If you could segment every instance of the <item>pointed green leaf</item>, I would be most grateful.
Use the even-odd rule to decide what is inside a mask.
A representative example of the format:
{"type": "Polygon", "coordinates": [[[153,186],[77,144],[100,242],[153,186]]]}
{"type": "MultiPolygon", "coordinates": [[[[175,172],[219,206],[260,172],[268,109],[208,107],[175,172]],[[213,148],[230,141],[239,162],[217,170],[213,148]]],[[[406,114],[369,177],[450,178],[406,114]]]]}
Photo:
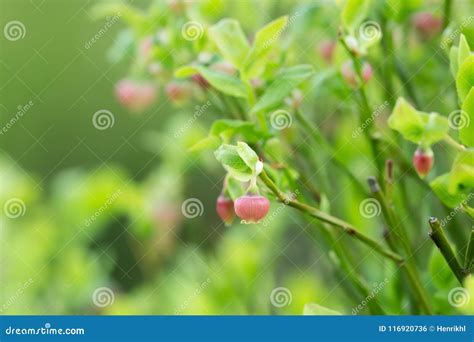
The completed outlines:
{"type": "Polygon", "coordinates": [[[306,303],[304,307],[303,315],[342,315],[340,312],[330,309],[314,303],[306,303]]]}
{"type": "Polygon", "coordinates": [[[474,147],[474,86],[469,92],[464,101],[462,105],[462,109],[460,113],[459,122],[459,137],[462,143],[468,146],[474,147]]]}
{"type": "Polygon", "coordinates": [[[261,163],[258,156],[250,146],[243,142],[238,142],[237,145],[237,150],[239,155],[248,167],[251,168],[254,173],[260,173],[261,169],[259,170],[260,166],[257,164],[261,163]]]}
{"type": "Polygon", "coordinates": [[[428,146],[443,139],[449,130],[449,124],[447,119],[436,113],[426,113],[418,111],[402,98],[399,98],[388,121],[389,127],[401,133],[405,139],[409,140],[418,144],[422,144],[428,146]]]}
{"type": "Polygon", "coordinates": [[[470,55],[471,54],[469,45],[464,35],[461,34],[458,51],[458,65],[462,65],[463,63],[470,55]]]}
{"type": "Polygon", "coordinates": [[[251,179],[253,174],[252,170],[244,161],[239,154],[238,146],[223,144],[215,151],[215,155],[216,159],[220,162],[226,171],[233,177],[238,180],[242,182],[246,182],[251,179]]]}
{"type": "Polygon", "coordinates": [[[245,62],[243,72],[247,78],[255,78],[261,75],[267,63],[267,58],[271,51],[277,44],[281,35],[287,24],[288,20],[288,16],[284,16],[271,22],[261,29],[256,33],[255,40],[251,50],[245,62]]]}
{"type": "Polygon", "coordinates": [[[210,135],[221,137],[225,142],[229,142],[231,138],[238,135],[242,137],[245,141],[252,142],[256,142],[260,139],[265,136],[263,132],[259,131],[253,123],[245,121],[237,120],[231,120],[223,119],[214,121],[210,131],[210,135]]]}
{"type": "Polygon", "coordinates": [[[342,21],[344,26],[351,30],[356,29],[362,22],[366,18],[369,7],[369,0],[347,0],[342,12],[342,21]]]}
{"type": "Polygon", "coordinates": [[[456,78],[458,71],[459,67],[458,60],[458,50],[459,50],[457,46],[452,46],[450,50],[449,56],[450,66],[450,70],[454,78],[456,78]]]}
{"type": "Polygon", "coordinates": [[[228,19],[223,19],[216,24],[210,27],[208,31],[210,40],[216,45],[223,57],[234,65],[240,70],[250,49],[249,44],[240,24],[237,20],[226,18],[228,19]]]}
{"type": "Polygon", "coordinates": [[[474,188],[474,149],[468,149],[464,151],[459,152],[453,164],[449,184],[449,193],[454,194],[474,188]]]}
{"type": "Polygon", "coordinates": [[[465,59],[462,65],[459,66],[459,70],[456,77],[456,84],[458,96],[462,102],[464,100],[468,93],[474,85],[474,55],[471,55],[465,59]]]}
{"type": "Polygon", "coordinates": [[[202,66],[193,66],[185,66],[180,68],[175,72],[175,76],[179,78],[189,77],[194,74],[199,73],[215,88],[221,92],[228,95],[236,97],[245,98],[247,97],[246,89],[243,83],[237,78],[233,76],[202,66]]]}
{"type": "Polygon", "coordinates": [[[431,188],[439,199],[446,205],[451,208],[454,208],[458,206],[464,201],[466,200],[467,196],[464,192],[457,192],[451,193],[449,190],[449,186],[451,174],[450,173],[446,173],[440,176],[439,176],[433,180],[430,184],[431,188]]]}
{"type": "Polygon", "coordinates": [[[282,70],[276,77],[253,108],[251,112],[257,112],[269,109],[279,105],[285,97],[289,95],[293,89],[299,85],[308,78],[314,74],[314,70],[312,66],[308,65],[300,65],[282,70]]]}

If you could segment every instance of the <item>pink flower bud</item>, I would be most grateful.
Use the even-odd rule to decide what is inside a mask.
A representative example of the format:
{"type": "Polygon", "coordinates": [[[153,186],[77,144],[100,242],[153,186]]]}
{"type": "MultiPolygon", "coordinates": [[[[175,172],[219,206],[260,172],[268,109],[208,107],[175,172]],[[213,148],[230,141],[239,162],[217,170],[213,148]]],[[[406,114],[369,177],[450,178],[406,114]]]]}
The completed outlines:
{"type": "Polygon", "coordinates": [[[416,170],[420,177],[424,177],[429,173],[432,168],[434,160],[434,156],[433,152],[430,148],[426,149],[422,148],[423,147],[418,147],[413,156],[413,164],[416,170]]]}
{"type": "Polygon", "coordinates": [[[366,83],[371,79],[373,74],[373,70],[370,64],[366,62],[365,62],[362,67],[362,76],[365,83],[366,83]]]}
{"type": "Polygon", "coordinates": [[[325,40],[320,43],[318,47],[319,53],[323,59],[326,63],[331,64],[333,59],[335,49],[336,45],[335,41],[331,40],[325,40]]]}
{"type": "Polygon", "coordinates": [[[148,108],[155,101],[156,97],[156,88],[154,84],[150,82],[140,82],[132,80],[127,79],[119,81],[116,85],[115,90],[119,102],[125,107],[129,110],[133,112],[140,112],[148,108]]]}
{"type": "Polygon", "coordinates": [[[245,195],[237,199],[234,204],[234,210],[238,217],[242,219],[242,223],[257,223],[264,218],[267,214],[269,210],[270,204],[269,200],[265,197],[257,195],[245,195]]]}
{"type": "Polygon", "coordinates": [[[197,85],[203,89],[206,89],[210,87],[210,85],[206,79],[200,74],[199,73],[191,76],[192,81],[197,84],[197,85]]]}
{"type": "MultiPolygon", "coordinates": [[[[357,75],[351,60],[347,60],[341,67],[341,73],[343,77],[347,84],[353,88],[356,88],[359,82],[358,81],[357,75]]],[[[370,64],[364,61],[361,72],[364,83],[367,83],[371,79],[373,74],[373,70],[370,64]]]]}
{"type": "Polygon", "coordinates": [[[167,84],[165,88],[165,92],[167,96],[172,102],[177,103],[181,103],[185,101],[189,96],[189,92],[187,87],[186,86],[186,85],[181,82],[171,82],[167,84]]]}
{"type": "Polygon", "coordinates": [[[139,53],[141,58],[146,61],[147,60],[150,58],[151,50],[153,46],[153,38],[151,37],[147,37],[140,41],[139,48],[139,53]]]}
{"type": "Polygon", "coordinates": [[[216,205],[216,210],[218,215],[221,219],[226,225],[230,225],[232,222],[234,218],[234,203],[231,199],[224,196],[225,195],[221,195],[217,198],[216,205]]]}
{"type": "Polygon", "coordinates": [[[439,18],[428,12],[421,12],[414,14],[412,18],[412,22],[415,28],[422,38],[426,40],[433,38],[436,34],[440,32],[442,28],[442,20],[439,18]]]}
{"type": "Polygon", "coordinates": [[[352,61],[349,60],[344,63],[341,67],[341,73],[346,83],[353,88],[356,88],[358,83],[356,73],[354,69],[352,61]]]}
{"type": "Polygon", "coordinates": [[[232,64],[228,62],[219,62],[214,64],[210,67],[214,70],[227,74],[232,76],[233,75],[236,73],[236,69],[233,64],[232,64]]]}

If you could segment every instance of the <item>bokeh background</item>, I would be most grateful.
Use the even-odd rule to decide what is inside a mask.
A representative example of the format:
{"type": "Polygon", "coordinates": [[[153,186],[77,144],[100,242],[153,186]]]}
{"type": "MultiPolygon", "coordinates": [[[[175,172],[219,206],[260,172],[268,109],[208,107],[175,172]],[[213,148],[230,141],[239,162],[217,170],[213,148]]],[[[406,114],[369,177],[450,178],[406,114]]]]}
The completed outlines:
{"type": "MultiPolygon", "coordinates": [[[[115,84],[128,74],[137,56],[124,31],[127,26],[120,18],[92,44],[86,46],[111,18],[96,11],[97,0],[2,0],[0,4],[0,25],[3,29],[10,21],[19,21],[24,25],[21,40],[8,40],[3,32],[0,41],[0,124],[4,129],[0,135],[0,194],[1,212],[0,309],[3,314],[301,314],[305,303],[312,302],[349,314],[361,300],[344,276],[331,263],[330,249],[310,223],[289,209],[280,210],[277,203],[272,203],[272,210],[279,209],[276,218],[268,225],[225,227],[214,212],[215,201],[221,190],[224,173],[211,153],[195,154],[189,152],[189,146],[205,135],[212,119],[220,116],[217,111],[197,120],[177,137],[175,133],[192,118],[194,109],[171,105],[160,87],[158,98],[152,107],[140,113],[131,113],[119,105],[114,94],[115,84]],[[112,113],[113,125],[102,131],[93,124],[93,115],[102,109],[112,113]],[[197,214],[182,213],[183,202],[197,198],[197,214]],[[14,203],[16,212],[5,215],[6,203],[14,203]],[[17,120],[11,121],[20,110],[23,114],[17,120]]],[[[318,43],[337,35],[339,8],[331,1],[205,1],[195,2],[195,6],[210,25],[227,16],[239,19],[248,34],[271,20],[285,14],[300,13],[290,32],[299,39],[289,39],[301,52],[299,58],[322,71],[312,84],[313,113],[323,112],[351,92],[337,79],[329,79],[330,87],[320,87],[332,74],[318,53],[318,43]]],[[[351,134],[357,118],[347,114],[342,122],[320,116],[316,118],[333,138],[334,145],[344,145],[339,158],[348,161],[355,173],[364,177],[372,173],[359,153],[368,147],[362,143],[346,146],[340,138],[351,134]]],[[[407,303],[397,297],[395,279],[385,286],[386,274],[393,273],[386,261],[374,259],[354,270],[368,277],[370,287],[385,287],[378,295],[393,314],[403,312],[407,303]]],[[[335,186],[335,212],[363,227],[367,234],[380,238],[380,222],[369,221],[360,216],[358,205],[363,198],[342,182],[335,186]]],[[[409,68],[417,71],[413,84],[441,84],[448,74],[431,72],[446,63],[445,57],[432,52],[425,58],[428,48],[410,51],[409,68]]],[[[450,276],[441,260],[435,257],[429,266],[432,247],[424,244],[419,253],[424,268],[436,270],[426,280],[428,287],[442,286],[450,276]]],[[[447,85],[439,88],[430,86],[420,93],[427,106],[426,111],[449,107],[455,100],[447,85]]],[[[442,1],[413,1],[413,7],[441,15],[442,1]]],[[[152,0],[126,2],[147,14],[152,0]]],[[[158,1],[157,17],[169,15],[168,1],[158,1]]],[[[427,195],[422,192],[410,194],[413,204],[427,195]]],[[[335,112],[335,119],[353,108],[349,105],[335,112]]],[[[338,238],[355,253],[359,250],[343,237],[338,238]]],[[[430,208],[420,206],[420,215],[428,215],[430,208]]],[[[381,94],[381,89],[375,84],[370,93],[381,94]]],[[[166,57],[192,61],[191,57],[166,57]]],[[[445,302],[446,294],[442,292],[439,303],[445,302]]],[[[335,179],[340,175],[335,171],[329,175],[335,179]]],[[[445,313],[453,309],[446,302],[445,313]]],[[[379,71],[384,65],[373,65],[379,71]]],[[[470,8],[467,0],[462,8],[470,8]]],[[[419,234],[419,242],[427,237],[419,234]]]]}

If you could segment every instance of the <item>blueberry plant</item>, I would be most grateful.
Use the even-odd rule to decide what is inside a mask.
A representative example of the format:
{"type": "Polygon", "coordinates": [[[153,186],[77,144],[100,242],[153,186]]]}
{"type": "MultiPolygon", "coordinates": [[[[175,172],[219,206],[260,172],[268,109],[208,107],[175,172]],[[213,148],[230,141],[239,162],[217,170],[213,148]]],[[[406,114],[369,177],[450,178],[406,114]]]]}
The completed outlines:
{"type": "MultiPolygon", "coordinates": [[[[346,0],[328,10],[329,5],[309,2],[285,6],[286,16],[275,2],[266,8],[269,13],[283,14],[248,32],[245,21],[234,19],[221,1],[173,1],[153,3],[146,12],[116,3],[96,7],[98,14],[107,15],[119,12],[130,28],[121,33],[110,55],[117,61],[129,53],[135,56],[128,76],[116,84],[117,99],[130,111],[140,112],[154,104],[159,92],[179,111],[192,111],[207,100],[211,105],[204,113],[192,117],[208,127],[208,133],[191,144],[189,154],[204,156],[211,152],[223,169],[222,191],[216,200],[216,213],[228,227],[239,223],[272,226],[272,211],[284,205],[293,209],[292,216],[300,213],[328,249],[328,260],[348,285],[347,291],[372,314],[405,313],[427,314],[468,312],[472,307],[451,304],[451,292],[458,288],[468,293],[474,289],[471,275],[474,254],[472,193],[474,186],[474,56],[471,51],[474,36],[460,14],[453,16],[454,7],[451,1],[440,1],[438,13],[427,12],[422,1],[387,1],[346,0]],[[382,262],[390,294],[380,299],[367,280],[367,268],[379,267],[382,262]],[[343,200],[347,190],[353,193],[360,216],[351,224],[347,218],[355,203],[343,200]],[[366,203],[372,204],[373,215],[367,211],[366,203]]],[[[307,314],[334,312],[317,304],[308,305],[307,314]]],[[[238,7],[237,1],[228,5],[238,7]]]]}

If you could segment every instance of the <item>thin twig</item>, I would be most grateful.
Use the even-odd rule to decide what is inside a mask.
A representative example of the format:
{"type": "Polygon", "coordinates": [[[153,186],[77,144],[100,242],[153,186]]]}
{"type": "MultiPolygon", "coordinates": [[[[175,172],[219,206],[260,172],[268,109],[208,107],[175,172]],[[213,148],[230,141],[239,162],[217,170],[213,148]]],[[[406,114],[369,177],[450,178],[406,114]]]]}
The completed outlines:
{"type": "Polygon", "coordinates": [[[286,196],[267,175],[264,170],[259,176],[260,178],[265,184],[274,194],[280,202],[306,213],[309,215],[340,229],[345,233],[365,244],[380,254],[393,260],[398,264],[403,264],[403,258],[399,255],[391,251],[372,238],[362,233],[352,225],[340,219],[311,206],[300,202],[286,196]]]}
{"type": "Polygon", "coordinates": [[[462,285],[465,274],[453,251],[449,242],[446,237],[440,224],[437,218],[432,217],[428,220],[431,228],[429,235],[433,241],[440,251],[453,273],[461,284],[462,285]]]}

